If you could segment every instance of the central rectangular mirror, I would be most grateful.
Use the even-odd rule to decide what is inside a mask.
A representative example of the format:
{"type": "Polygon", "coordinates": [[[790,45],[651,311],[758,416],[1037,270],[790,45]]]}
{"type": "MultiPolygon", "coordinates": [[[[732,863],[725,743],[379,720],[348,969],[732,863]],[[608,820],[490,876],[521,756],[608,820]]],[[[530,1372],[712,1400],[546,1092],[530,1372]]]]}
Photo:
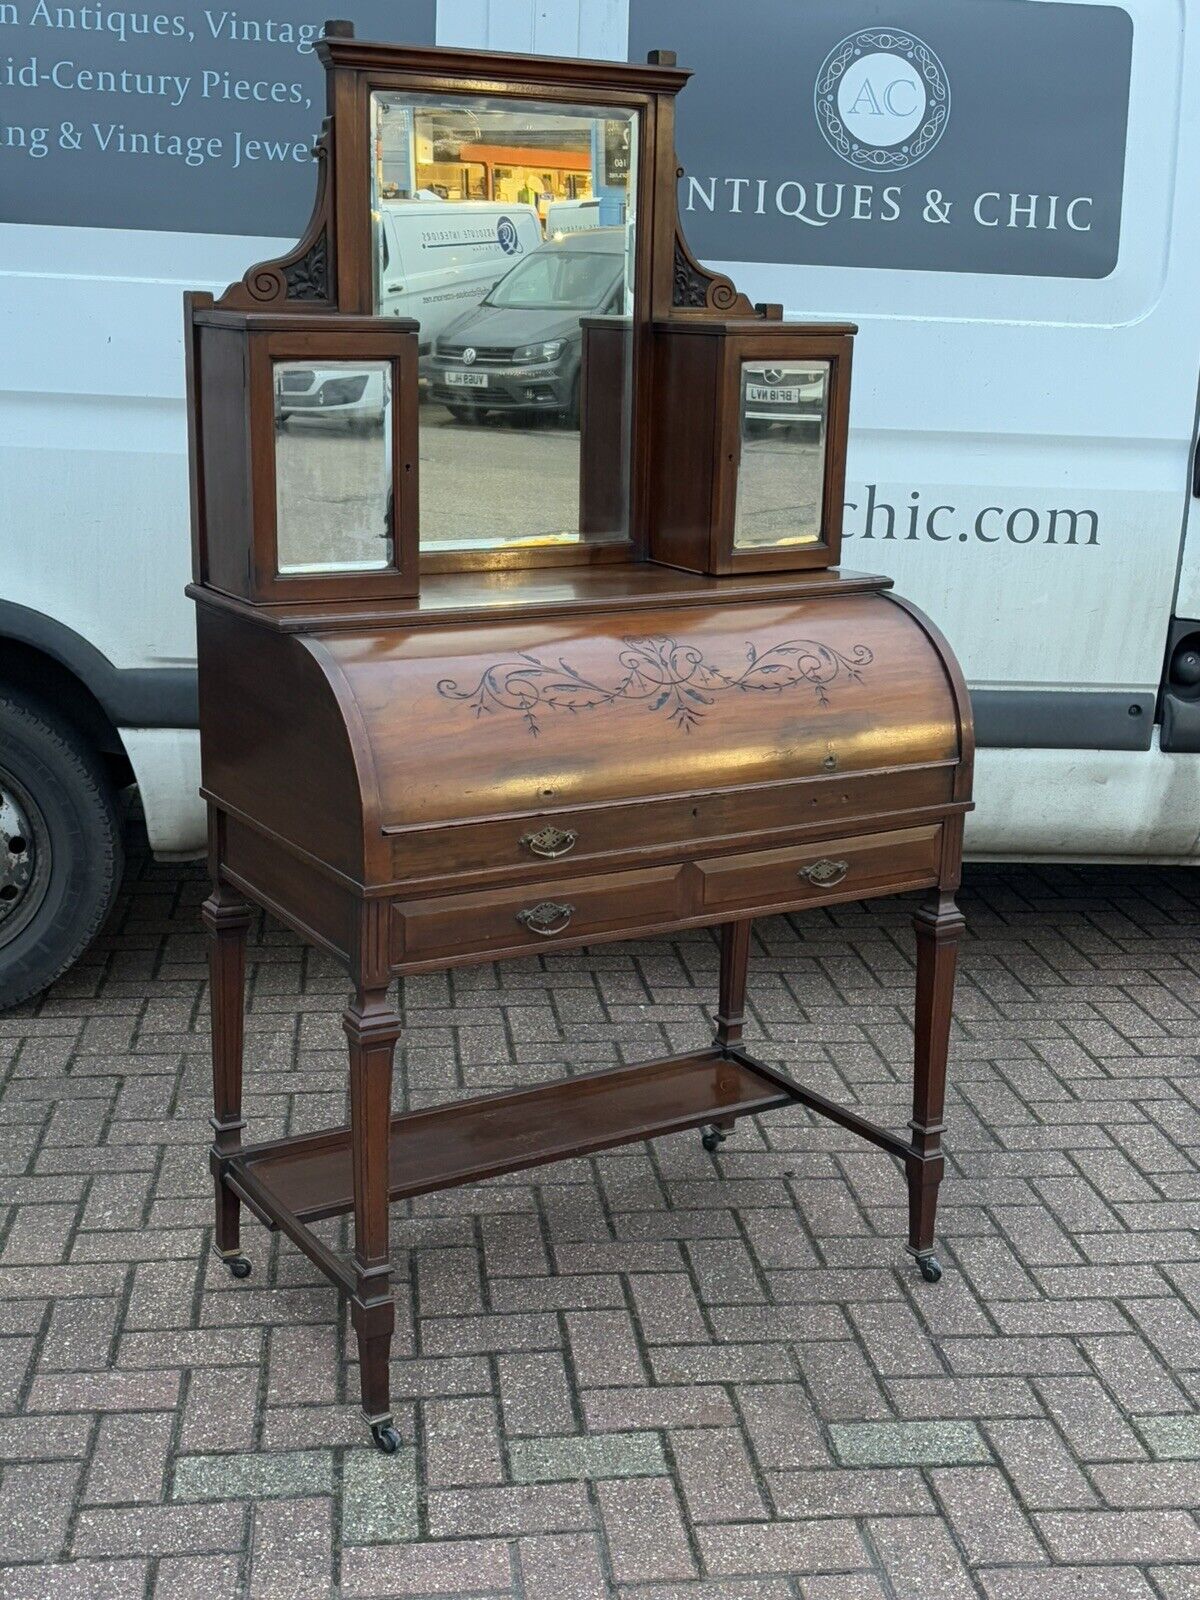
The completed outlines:
{"type": "Polygon", "coordinates": [[[620,541],[628,537],[638,118],[636,110],[485,96],[428,96],[400,91],[377,91],[372,95],[373,233],[376,313],[415,319],[420,328],[420,523],[422,552],[504,551],[620,541]]]}

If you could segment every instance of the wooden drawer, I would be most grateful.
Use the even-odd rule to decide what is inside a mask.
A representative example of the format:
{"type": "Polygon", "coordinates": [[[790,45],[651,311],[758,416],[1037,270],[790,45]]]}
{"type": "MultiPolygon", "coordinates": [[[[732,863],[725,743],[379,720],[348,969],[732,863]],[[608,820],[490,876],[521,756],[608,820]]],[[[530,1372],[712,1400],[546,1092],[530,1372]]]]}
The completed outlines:
{"type": "Polygon", "coordinates": [[[936,882],[942,827],[935,825],[819,842],[802,846],[717,857],[694,863],[702,882],[699,912],[799,906],[810,900],[850,899],[888,893],[936,882]]]}
{"type": "Polygon", "coordinates": [[[467,822],[430,828],[387,828],[393,882],[424,883],[469,875],[481,880],[595,870],[612,859],[613,865],[636,864],[636,853],[668,853],[687,857],[708,853],[725,841],[779,842],[805,829],[827,828],[951,803],[954,767],[950,764],[904,771],[817,775],[805,780],[695,793],[676,797],[467,822]]]}
{"type": "Polygon", "coordinates": [[[474,953],[486,956],[533,951],[564,942],[577,944],[595,936],[627,929],[634,931],[673,922],[688,914],[683,902],[684,866],[673,865],[632,871],[539,882],[497,890],[402,901],[393,905],[393,963],[436,961],[474,953]]]}

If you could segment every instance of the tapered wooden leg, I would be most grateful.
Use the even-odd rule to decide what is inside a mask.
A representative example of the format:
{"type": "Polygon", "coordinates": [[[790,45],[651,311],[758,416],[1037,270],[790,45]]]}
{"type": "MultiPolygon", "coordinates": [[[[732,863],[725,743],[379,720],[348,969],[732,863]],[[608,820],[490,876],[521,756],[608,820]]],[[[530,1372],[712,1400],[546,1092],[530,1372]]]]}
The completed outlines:
{"type": "MultiPolygon", "coordinates": [[[[722,925],[719,989],[715,1039],[718,1045],[738,1044],[742,1039],[750,939],[753,920],[747,919],[722,925]]],[[[718,1148],[735,1124],[735,1118],[716,1118],[706,1129],[702,1137],[703,1146],[712,1153],[718,1148]]]]}
{"type": "Polygon", "coordinates": [[[942,1270],[933,1250],[938,1189],[944,1170],[941,1142],[954,979],[958,944],[964,922],[950,893],[940,891],[930,896],[913,917],[917,940],[913,1105],[911,1153],[906,1162],[909,1200],[909,1248],[927,1281],[938,1281],[942,1270]]]}
{"type": "Polygon", "coordinates": [[[724,924],[721,929],[721,955],[716,1037],[720,1044],[737,1043],[742,1039],[752,919],[724,924]]]}
{"type": "Polygon", "coordinates": [[[213,1080],[213,1143],[209,1154],[215,1189],[215,1248],[238,1278],[249,1275],[250,1265],[240,1253],[240,1201],[224,1181],[228,1157],[238,1150],[245,1124],[242,1115],[246,936],[253,912],[244,899],[218,880],[201,910],[202,922],[208,936],[213,1080]]]}
{"type": "Polygon", "coordinates": [[[349,1043],[350,1115],[354,1209],[354,1291],[351,1297],[351,1316],[357,1339],[363,1412],[376,1443],[389,1454],[396,1450],[400,1440],[393,1426],[390,1405],[389,1358],[395,1315],[390,1290],[389,1226],[389,1179],[390,1107],[394,1048],[400,1032],[400,1016],[388,1005],[386,989],[360,990],[342,1018],[349,1043]]]}

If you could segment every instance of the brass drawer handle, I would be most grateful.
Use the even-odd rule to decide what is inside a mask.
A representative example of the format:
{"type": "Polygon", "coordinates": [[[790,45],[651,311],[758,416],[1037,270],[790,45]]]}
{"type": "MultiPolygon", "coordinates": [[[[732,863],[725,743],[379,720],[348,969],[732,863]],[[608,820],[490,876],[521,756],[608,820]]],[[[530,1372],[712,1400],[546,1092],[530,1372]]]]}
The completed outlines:
{"type": "Polygon", "coordinates": [[[828,858],[823,858],[809,866],[799,869],[798,875],[816,887],[830,887],[842,882],[849,870],[849,864],[844,861],[835,861],[828,858]]]}
{"type": "Polygon", "coordinates": [[[545,936],[551,936],[564,931],[569,924],[575,908],[571,905],[558,903],[551,901],[544,901],[532,907],[523,909],[516,914],[516,919],[530,931],[545,936]]]}
{"type": "Polygon", "coordinates": [[[567,854],[573,849],[577,841],[577,833],[572,830],[561,830],[551,825],[537,831],[523,835],[519,842],[533,854],[545,858],[553,858],[567,854]]]}

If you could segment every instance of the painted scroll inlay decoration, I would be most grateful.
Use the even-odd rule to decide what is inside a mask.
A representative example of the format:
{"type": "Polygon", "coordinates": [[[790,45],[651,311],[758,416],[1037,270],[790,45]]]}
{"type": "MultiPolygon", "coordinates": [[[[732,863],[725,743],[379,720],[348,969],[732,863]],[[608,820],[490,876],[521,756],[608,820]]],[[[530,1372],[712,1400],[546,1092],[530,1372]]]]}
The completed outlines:
{"type": "Polygon", "coordinates": [[[745,666],[727,671],[708,660],[702,650],[664,636],[626,637],[617,659],[625,675],[611,686],[584,677],[561,658],[549,662],[522,650],[488,667],[473,686],[463,688],[457,680],[443,679],[437,685],[439,696],[471,705],[477,718],[501,711],[521,714],[531,735],[539,734],[539,712],[583,713],[622,703],[641,703],[651,713],[663,713],[678,730],[688,733],[720,696],[729,693],[782,693],[808,684],[821,707],[830,705],[829,688],[839,679],[861,683],[861,669],[871,664],[874,652],[861,643],[847,655],[817,641],[793,638],[761,652],[748,642],[745,666]]]}

